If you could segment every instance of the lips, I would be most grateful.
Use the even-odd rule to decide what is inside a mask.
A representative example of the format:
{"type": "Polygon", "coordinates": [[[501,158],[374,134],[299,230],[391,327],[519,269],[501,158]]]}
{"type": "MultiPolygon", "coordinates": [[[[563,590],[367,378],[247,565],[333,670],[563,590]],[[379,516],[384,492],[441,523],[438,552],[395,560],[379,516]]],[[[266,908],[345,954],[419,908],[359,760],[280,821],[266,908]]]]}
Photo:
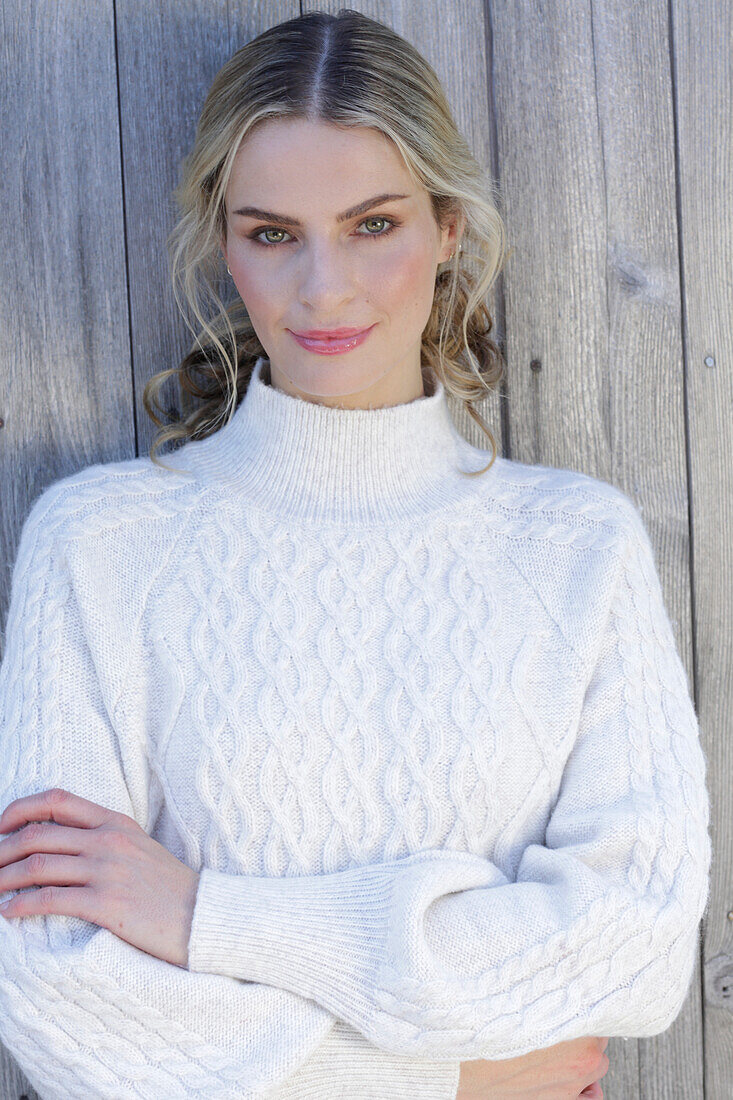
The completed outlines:
{"type": "Polygon", "coordinates": [[[289,330],[295,341],[308,352],[324,355],[336,355],[351,351],[360,346],[366,341],[376,325],[377,322],[365,329],[325,330],[329,334],[325,337],[315,337],[294,332],[289,330]],[[346,336],[334,335],[345,330],[352,335],[346,336]]]}

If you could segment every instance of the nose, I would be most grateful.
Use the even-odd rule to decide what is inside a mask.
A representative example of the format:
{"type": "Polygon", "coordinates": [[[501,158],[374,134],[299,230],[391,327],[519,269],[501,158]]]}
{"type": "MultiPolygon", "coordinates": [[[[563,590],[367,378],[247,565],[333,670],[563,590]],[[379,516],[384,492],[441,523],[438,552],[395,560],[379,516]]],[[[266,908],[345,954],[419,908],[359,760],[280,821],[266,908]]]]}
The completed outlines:
{"type": "Polygon", "coordinates": [[[338,316],[338,307],[352,297],[351,278],[336,249],[325,246],[313,249],[307,259],[304,259],[300,282],[300,300],[315,316],[338,316]]]}

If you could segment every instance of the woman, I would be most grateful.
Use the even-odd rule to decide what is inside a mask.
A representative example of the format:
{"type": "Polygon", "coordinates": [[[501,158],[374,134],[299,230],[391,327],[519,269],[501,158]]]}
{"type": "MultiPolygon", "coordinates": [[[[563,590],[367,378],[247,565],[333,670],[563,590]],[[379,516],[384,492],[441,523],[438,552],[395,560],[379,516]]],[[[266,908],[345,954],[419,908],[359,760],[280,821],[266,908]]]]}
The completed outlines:
{"type": "MultiPolygon", "coordinates": [[[[688,686],[662,598],[650,541],[631,499],[612,485],[573,471],[519,464],[469,445],[452,426],[446,394],[470,403],[496,387],[503,368],[484,299],[503,261],[503,228],[489,185],[456,128],[433,69],[388,27],[349,11],[309,14],[272,27],[235,54],[213,81],[178,193],[182,215],[171,240],[174,284],[196,318],[194,346],[177,373],[198,406],[157,438],[180,444],[171,454],[92,466],[45,489],[25,522],[15,565],[0,682],[2,793],[0,892],[10,900],[0,924],[0,1037],[43,1097],[507,1098],[600,1096],[608,1035],[658,1035],[678,1016],[690,985],[710,863],[705,763],[688,686]],[[237,293],[227,306],[216,294],[224,263],[237,293]]],[[[145,404],[156,422],[153,397],[170,370],[148,383],[145,404]]]]}

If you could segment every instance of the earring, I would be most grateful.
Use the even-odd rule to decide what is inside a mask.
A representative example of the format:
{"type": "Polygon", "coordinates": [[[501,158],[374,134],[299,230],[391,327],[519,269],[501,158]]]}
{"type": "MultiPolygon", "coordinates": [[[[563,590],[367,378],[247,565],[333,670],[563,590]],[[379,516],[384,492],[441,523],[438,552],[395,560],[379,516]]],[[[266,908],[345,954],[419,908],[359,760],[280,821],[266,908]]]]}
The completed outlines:
{"type": "Polygon", "coordinates": [[[232,274],[230,269],[228,265],[227,266],[227,270],[230,275],[232,274]]]}

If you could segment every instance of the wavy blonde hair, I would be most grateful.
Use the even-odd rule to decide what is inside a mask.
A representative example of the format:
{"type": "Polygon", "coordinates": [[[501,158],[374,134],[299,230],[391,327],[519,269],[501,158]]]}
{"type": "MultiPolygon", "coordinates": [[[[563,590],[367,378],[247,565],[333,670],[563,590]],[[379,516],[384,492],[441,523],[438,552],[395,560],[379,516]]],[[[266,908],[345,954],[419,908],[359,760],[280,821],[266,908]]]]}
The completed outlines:
{"type": "Polygon", "coordinates": [[[219,70],[209,90],[197,126],[193,149],[183,161],[181,181],[173,193],[181,214],[168,240],[173,293],[195,342],[179,366],[153,374],[143,390],[143,405],[160,430],[149,451],[150,458],[161,467],[155,453],[166,442],[180,443],[209,436],[230,419],[246,391],[257,357],[266,356],[240,297],[224,303],[217,290],[225,278],[221,244],[226,228],[225,195],[239,144],[260,123],[274,119],[301,119],[377,129],[396,145],[412,178],[429,192],[436,224],[442,230],[455,218],[463,225],[461,247],[437,274],[432,312],[422,335],[422,377],[438,377],[448,392],[464,403],[471,418],[488,434],[494,454],[485,470],[461,471],[472,477],[489,469],[498,454],[494,437],[472,403],[497,387],[504,374],[504,358],[490,334],[494,325],[485,300],[505,260],[505,226],[499,211],[499,196],[459,132],[436,72],[412,45],[388,27],[352,9],[341,9],[336,16],[318,10],[274,25],[239,49],[219,70]],[[164,412],[157,396],[169,376],[177,375],[184,408],[193,410],[165,427],[156,412],[164,412]],[[196,323],[188,320],[185,301],[196,323]]]}

